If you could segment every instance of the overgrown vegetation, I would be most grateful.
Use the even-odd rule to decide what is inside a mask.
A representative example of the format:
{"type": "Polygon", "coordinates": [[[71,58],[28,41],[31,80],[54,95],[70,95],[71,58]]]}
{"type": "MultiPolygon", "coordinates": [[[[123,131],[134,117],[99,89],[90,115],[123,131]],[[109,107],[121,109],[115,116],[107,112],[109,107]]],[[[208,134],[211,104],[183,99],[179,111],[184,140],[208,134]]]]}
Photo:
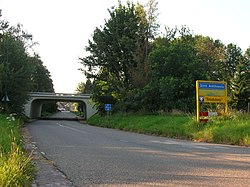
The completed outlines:
{"type": "MultiPolygon", "coordinates": [[[[20,125],[22,121],[17,119],[24,114],[23,113],[24,105],[29,98],[29,92],[54,92],[53,84],[50,73],[42,61],[37,53],[31,54],[28,52],[33,50],[32,46],[37,44],[31,40],[32,35],[28,34],[22,29],[22,25],[18,24],[17,26],[10,26],[8,21],[2,19],[0,9],[0,95],[3,102],[0,103],[0,186],[30,186],[33,180],[34,168],[31,161],[32,160],[31,156],[27,155],[23,149],[22,151],[22,138],[20,130],[20,125]],[[7,117],[1,113],[11,114],[7,117]]],[[[42,112],[55,112],[57,108],[54,101],[43,104],[42,112]]]]}
{"type": "MultiPolygon", "coordinates": [[[[32,35],[28,34],[23,30],[21,25],[14,26],[10,26],[7,20],[2,20],[0,14],[0,82],[0,94],[1,98],[6,98],[5,102],[0,102],[0,112],[5,111],[5,112],[21,114],[23,113],[23,107],[29,98],[29,92],[54,92],[53,84],[50,73],[42,61],[37,53],[31,54],[29,52],[36,43],[32,42],[31,37],[32,35]]],[[[45,109],[52,108],[56,111],[55,103],[49,103],[51,104],[46,104],[45,109]]]]}
{"type": "MultiPolygon", "coordinates": [[[[213,118],[208,124],[198,124],[192,116],[186,115],[132,115],[132,113],[144,113],[148,114],[163,113],[170,113],[177,110],[186,113],[195,113],[195,80],[227,81],[228,85],[228,102],[231,109],[246,112],[250,97],[250,47],[244,52],[235,44],[225,44],[218,39],[193,33],[187,26],[172,28],[165,27],[165,32],[159,36],[160,27],[157,21],[157,0],[149,0],[147,5],[135,4],[129,1],[124,5],[119,1],[117,7],[113,7],[109,10],[110,18],[105,20],[104,25],[95,29],[93,36],[86,47],[87,55],[80,59],[83,66],[82,70],[88,78],[88,84],[99,112],[100,113],[87,121],[91,124],[106,127],[157,135],[201,141],[242,145],[249,145],[249,131],[250,123],[248,115],[236,114],[213,118]],[[104,108],[105,104],[112,104],[112,116],[107,117],[104,108]]],[[[84,94],[84,85],[77,89],[84,94]]],[[[217,112],[217,106],[205,110],[207,111],[213,109],[217,112]]]]}
{"type": "Polygon", "coordinates": [[[238,145],[250,146],[250,116],[246,114],[233,113],[226,116],[222,116],[213,118],[207,123],[197,123],[195,117],[191,115],[147,115],[123,114],[116,114],[108,116],[101,116],[97,114],[89,119],[88,123],[92,125],[123,130],[147,134],[156,135],[173,138],[177,138],[196,141],[219,143],[227,144],[238,145]]]}
{"type": "Polygon", "coordinates": [[[218,39],[214,40],[213,38],[193,33],[189,28],[184,26],[180,28],[166,28],[162,35],[156,34],[160,32],[157,20],[158,13],[157,8],[158,4],[156,0],[149,0],[147,6],[130,2],[124,5],[119,1],[117,7],[113,7],[109,10],[110,18],[105,20],[105,24],[94,31],[93,36],[86,47],[87,55],[80,59],[83,66],[82,70],[88,78],[92,80],[92,87],[93,98],[100,113],[104,113],[104,103],[113,104],[114,111],[121,112],[136,112],[141,111],[151,113],[161,111],[170,112],[173,110],[180,110],[186,112],[194,112],[195,108],[195,84],[196,80],[226,81],[228,84],[229,103],[231,108],[247,111],[247,106],[250,101],[250,47],[244,53],[239,46],[231,43],[227,45],[218,39]]]}
{"type": "Polygon", "coordinates": [[[26,154],[22,149],[22,145],[23,143],[20,128],[21,121],[17,119],[12,115],[7,117],[4,115],[0,115],[0,186],[12,187],[13,186],[28,186],[32,183],[34,175],[34,167],[31,161],[32,160],[31,156],[26,154]]]}

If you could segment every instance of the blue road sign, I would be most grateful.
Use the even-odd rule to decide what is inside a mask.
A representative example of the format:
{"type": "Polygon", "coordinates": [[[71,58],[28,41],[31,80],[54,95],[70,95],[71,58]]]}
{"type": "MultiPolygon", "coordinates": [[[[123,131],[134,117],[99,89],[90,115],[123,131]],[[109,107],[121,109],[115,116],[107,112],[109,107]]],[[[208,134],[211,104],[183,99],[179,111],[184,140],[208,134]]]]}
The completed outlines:
{"type": "Polygon", "coordinates": [[[224,90],[226,89],[226,85],[223,83],[214,83],[210,82],[212,83],[206,82],[199,82],[199,89],[203,89],[218,90],[224,90]]]}
{"type": "Polygon", "coordinates": [[[112,105],[110,104],[105,104],[105,111],[111,111],[112,109],[112,105]]]}

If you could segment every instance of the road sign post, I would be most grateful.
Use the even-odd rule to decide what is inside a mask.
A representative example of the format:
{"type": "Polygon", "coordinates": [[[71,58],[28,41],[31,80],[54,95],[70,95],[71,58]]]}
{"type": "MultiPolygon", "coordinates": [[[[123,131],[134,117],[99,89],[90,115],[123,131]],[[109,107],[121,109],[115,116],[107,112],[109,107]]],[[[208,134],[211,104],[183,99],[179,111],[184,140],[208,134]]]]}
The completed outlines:
{"type": "Polygon", "coordinates": [[[110,126],[110,113],[112,109],[112,104],[105,104],[104,108],[105,110],[106,111],[107,111],[108,122],[110,126]]]}
{"type": "MultiPolygon", "coordinates": [[[[213,81],[197,80],[196,83],[196,98],[197,118],[197,122],[206,122],[208,121],[206,117],[206,119],[200,119],[201,116],[204,116],[203,113],[202,111],[201,113],[201,105],[204,103],[221,103],[225,105],[225,113],[229,112],[228,111],[227,96],[227,83],[222,81],[213,81]]],[[[209,117],[209,115],[205,116],[207,117],[209,117]]]]}

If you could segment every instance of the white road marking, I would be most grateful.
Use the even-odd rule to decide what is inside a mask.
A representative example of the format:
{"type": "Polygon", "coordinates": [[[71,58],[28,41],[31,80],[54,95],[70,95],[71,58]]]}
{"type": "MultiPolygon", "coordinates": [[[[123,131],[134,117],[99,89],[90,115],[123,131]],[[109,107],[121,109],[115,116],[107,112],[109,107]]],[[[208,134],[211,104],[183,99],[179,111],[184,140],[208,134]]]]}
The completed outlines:
{"type": "Polygon", "coordinates": [[[153,140],[149,142],[162,144],[173,145],[179,145],[186,148],[197,149],[202,149],[206,150],[204,149],[209,149],[209,148],[201,146],[196,145],[184,144],[180,143],[182,142],[173,141],[169,140],[171,141],[161,141],[153,140]]]}
{"type": "Polygon", "coordinates": [[[149,141],[153,143],[166,144],[175,144],[175,145],[179,144],[179,143],[175,141],[170,141],[172,140],[168,141],[164,141],[152,140],[153,141],[149,141]]]}
{"type": "Polygon", "coordinates": [[[220,149],[230,149],[228,147],[222,146],[214,146],[211,148],[220,149]]]}
{"type": "Polygon", "coordinates": [[[73,131],[79,132],[85,134],[91,134],[85,131],[80,130],[67,126],[65,126],[59,123],[56,124],[59,125],[61,127],[69,129],[73,131]]]}
{"type": "Polygon", "coordinates": [[[202,149],[206,150],[210,148],[200,146],[190,145],[181,145],[182,147],[194,149],[202,149]]]}

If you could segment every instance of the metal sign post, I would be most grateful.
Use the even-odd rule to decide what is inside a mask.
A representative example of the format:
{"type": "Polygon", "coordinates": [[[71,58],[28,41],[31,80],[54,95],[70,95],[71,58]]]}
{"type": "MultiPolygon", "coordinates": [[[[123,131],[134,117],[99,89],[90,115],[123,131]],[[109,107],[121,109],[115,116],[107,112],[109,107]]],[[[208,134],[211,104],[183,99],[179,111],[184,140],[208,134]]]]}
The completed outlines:
{"type": "Polygon", "coordinates": [[[110,126],[110,113],[112,109],[112,104],[105,104],[104,108],[105,110],[106,112],[107,110],[108,121],[110,126]]]}

